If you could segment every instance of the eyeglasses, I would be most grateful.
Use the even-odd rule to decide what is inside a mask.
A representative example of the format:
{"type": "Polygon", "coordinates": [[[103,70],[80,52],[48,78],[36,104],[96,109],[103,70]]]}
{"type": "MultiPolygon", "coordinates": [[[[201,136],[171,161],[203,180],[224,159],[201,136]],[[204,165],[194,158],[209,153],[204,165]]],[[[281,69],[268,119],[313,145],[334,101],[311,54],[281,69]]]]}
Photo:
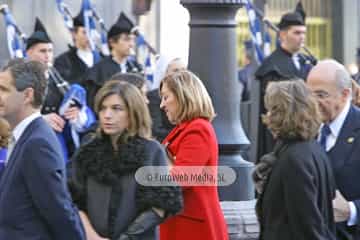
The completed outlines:
{"type": "Polygon", "coordinates": [[[314,91],[316,92],[312,92],[312,94],[315,98],[320,99],[326,99],[330,97],[331,95],[331,94],[325,91],[314,91]]]}

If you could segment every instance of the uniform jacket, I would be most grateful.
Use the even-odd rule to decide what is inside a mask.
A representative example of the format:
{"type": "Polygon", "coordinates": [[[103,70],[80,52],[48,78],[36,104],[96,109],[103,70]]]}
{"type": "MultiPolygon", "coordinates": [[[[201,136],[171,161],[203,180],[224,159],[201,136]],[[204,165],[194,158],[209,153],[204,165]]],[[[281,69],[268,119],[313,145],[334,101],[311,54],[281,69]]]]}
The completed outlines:
{"type": "MultiPolygon", "coordinates": [[[[268,57],[264,61],[256,71],[255,74],[255,79],[260,81],[260,85],[259,114],[265,114],[264,100],[265,92],[268,82],[273,81],[288,80],[293,78],[297,78],[301,79],[306,80],[308,74],[311,68],[312,67],[300,58],[299,61],[301,67],[299,71],[293,62],[292,55],[280,47],[279,47],[268,57]]],[[[259,121],[258,137],[258,141],[257,160],[263,155],[272,151],[274,144],[275,143],[271,134],[263,123],[259,121]]]]}
{"type": "Polygon", "coordinates": [[[41,111],[42,114],[57,113],[57,115],[60,107],[60,105],[63,99],[63,95],[62,94],[56,85],[56,84],[53,78],[49,76],[48,81],[47,91],[46,94],[45,99],[42,106],[41,111]]]}
{"type": "MultiPolygon", "coordinates": [[[[103,86],[106,81],[110,80],[111,76],[121,71],[120,65],[113,60],[112,56],[105,57],[91,68],[89,70],[86,74],[85,78],[85,85],[87,92],[87,101],[89,106],[93,109],[94,99],[96,94],[99,89],[103,86]]],[[[135,61],[131,60],[127,60],[126,67],[126,72],[133,73],[138,73],[142,71],[141,65],[135,61]]]]}
{"type": "Polygon", "coordinates": [[[84,75],[87,71],[89,69],[87,65],[79,58],[77,54],[77,50],[75,47],[69,46],[69,50],[65,52],[59,56],[55,59],[54,66],[59,72],[64,79],[71,84],[77,83],[78,84],[83,85],[84,83],[84,75]]]}

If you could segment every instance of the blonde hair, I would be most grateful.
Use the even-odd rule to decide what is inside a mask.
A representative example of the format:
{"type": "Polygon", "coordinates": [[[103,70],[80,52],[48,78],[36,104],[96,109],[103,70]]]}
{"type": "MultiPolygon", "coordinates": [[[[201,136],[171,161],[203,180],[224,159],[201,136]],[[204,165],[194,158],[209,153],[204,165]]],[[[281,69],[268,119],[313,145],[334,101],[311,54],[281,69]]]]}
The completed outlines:
{"type": "Polygon", "coordinates": [[[265,100],[265,108],[267,109],[268,113],[262,116],[263,121],[276,137],[284,139],[290,139],[311,140],[317,135],[321,122],[321,117],[316,100],[312,95],[310,91],[302,80],[298,79],[293,79],[289,81],[271,82],[266,89],[265,100]]]}
{"type": "Polygon", "coordinates": [[[176,123],[178,123],[200,117],[212,121],[216,115],[214,109],[211,99],[205,87],[200,79],[193,73],[187,70],[184,70],[165,76],[163,80],[161,81],[159,90],[161,96],[161,90],[165,83],[167,87],[174,95],[178,103],[178,109],[176,119],[176,123]]]}
{"type": "Polygon", "coordinates": [[[137,135],[144,138],[149,139],[151,138],[151,119],[147,104],[145,102],[140,90],[133,85],[128,83],[115,80],[106,82],[103,86],[97,93],[95,99],[95,111],[98,115],[100,109],[103,102],[108,96],[115,95],[119,96],[123,101],[125,105],[126,109],[128,113],[129,123],[126,133],[129,136],[133,136],[137,135]]]}

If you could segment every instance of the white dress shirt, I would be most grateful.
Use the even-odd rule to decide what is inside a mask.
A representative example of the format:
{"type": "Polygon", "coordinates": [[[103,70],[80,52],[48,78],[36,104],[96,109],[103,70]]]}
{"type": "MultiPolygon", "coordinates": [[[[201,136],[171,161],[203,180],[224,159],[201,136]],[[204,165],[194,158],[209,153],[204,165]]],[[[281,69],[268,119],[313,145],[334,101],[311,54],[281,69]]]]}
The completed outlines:
{"type": "MultiPolygon", "coordinates": [[[[335,144],[345,120],[348,113],[350,109],[350,105],[351,105],[350,101],[351,100],[347,101],[343,109],[340,113],[333,121],[328,124],[331,131],[331,132],[327,138],[326,141],[326,152],[330,151],[335,144]]],[[[319,133],[318,140],[320,140],[320,135],[319,133]]],[[[320,131],[321,133],[321,130],[323,126],[321,126],[320,131]]]]}
{"type": "Polygon", "coordinates": [[[94,58],[92,52],[90,50],[86,51],[86,50],[77,49],[77,55],[89,68],[93,66],[94,64],[94,58]]]}
{"type": "Polygon", "coordinates": [[[299,71],[301,68],[300,62],[299,59],[299,55],[297,54],[293,54],[292,59],[295,66],[299,71]]]}
{"type": "Polygon", "coordinates": [[[121,69],[121,73],[127,73],[127,66],[126,65],[127,61],[126,60],[124,61],[120,64],[119,64],[121,69]]]}
{"type": "MultiPolygon", "coordinates": [[[[14,142],[11,147],[12,147],[12,150],[14,149],[18,140],[19,140],[21,136],[30,123],[34,120],[41,116],[40,112],[35,112],[24,119],[19,123],[16,126],[13,130],[12,133],[13,139],[14,137],[14,142]]],[[[6,165],[10,157],[12,151],[11,152],[8,152],[6,159],[5,164],[6,165]]]]}

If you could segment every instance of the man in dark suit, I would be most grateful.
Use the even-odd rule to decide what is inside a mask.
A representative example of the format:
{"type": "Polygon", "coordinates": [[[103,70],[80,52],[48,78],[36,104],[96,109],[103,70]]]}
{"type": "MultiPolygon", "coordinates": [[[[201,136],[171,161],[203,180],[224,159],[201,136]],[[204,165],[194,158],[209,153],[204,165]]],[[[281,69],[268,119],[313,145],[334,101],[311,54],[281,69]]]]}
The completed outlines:
{"type": "Polygon", "coordinates": [[[53,131],[40,114],[40,108],[45,96],[45,90],[47,85],[44,66],[39,62],[16,59],[9,62],[0,73],[0,116],[5,118],[10,124],[12,131],[12,140],[8,148],[8,154],[0,182],[0,240],[33,240],[37,239],[48,240],[81,240],[86,238],[77,210],[72,203],[66,185],[66,178],[64,162],[61,153],[60,146],[53,131]]]}
{"type": "Polygon", "coordinates": [[[311,70],[307,79],[307,83],[318,101],[323,118],[323,124],[321,128],[318,140],[327,153],[331,161],[336,183],[338,189],[335,200],[333,202],[335,220],[337,223],[337,239],[355,240],[360,239],[360,184],[360,173],[360,109],[351,104],[352,84],[351,78],[344,66],[334,60],[325,60],[320,62],[311,70]]]}

